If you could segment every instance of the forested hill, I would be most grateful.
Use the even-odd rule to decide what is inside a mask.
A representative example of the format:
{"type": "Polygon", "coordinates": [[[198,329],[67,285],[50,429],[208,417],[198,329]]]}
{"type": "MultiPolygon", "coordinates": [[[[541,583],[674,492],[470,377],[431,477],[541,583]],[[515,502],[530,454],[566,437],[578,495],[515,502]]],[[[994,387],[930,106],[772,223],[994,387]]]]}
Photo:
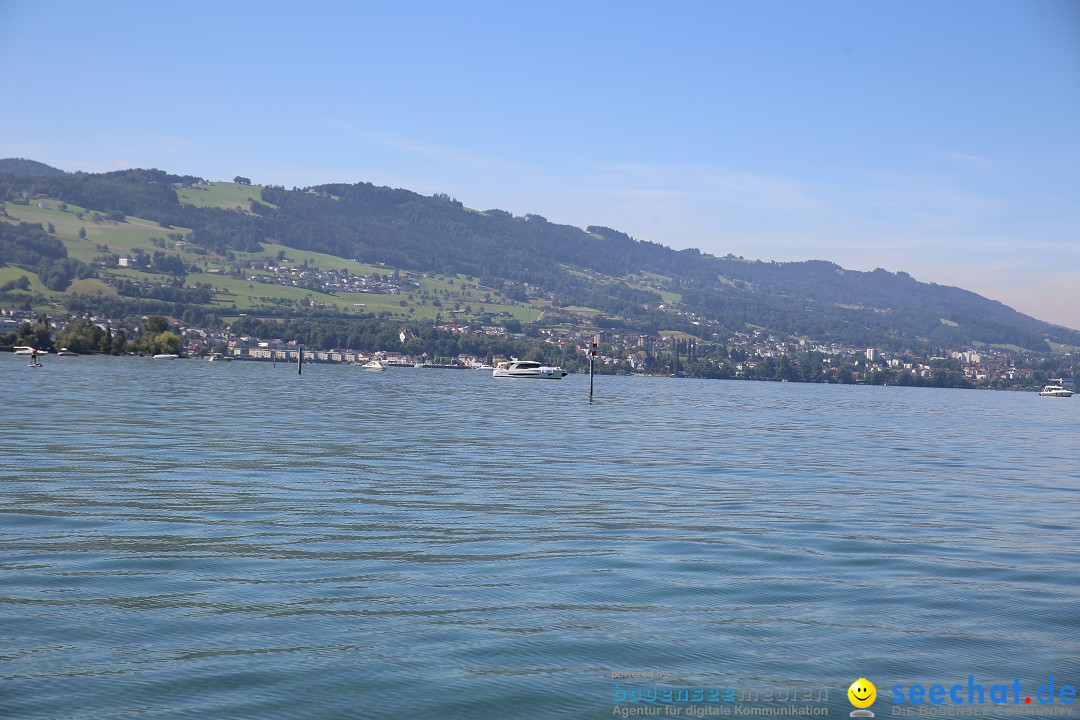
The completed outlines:
{"type": "Polygon", "coordinates": [[[271,223],[272,233],[282,243],[339,255],[357,251],[361,257],[385,256],[393,263],[421,269],[499,277],[535,284],[555,292],[556,302],[596,306],[598,300],[579,297],[580,293],[608,295],[601,309],[627,317],[644,315],[640,304],[659,303],[659,294],[635,292],[615,280],[650,274],[664,278],[653,286],[682,295],[681,305],[738,330],[749,324],[792,336],[842,340],[870,345],[889,339],[914,345],[928,343],[951,347],[980,342],[1046,350],[1046,339],[1075,345],[1080,333],[1041,322],[969,291],[919,282],[905,273],[849,271],[826,261],[775,263],[705,255],[694,249],[676,251],[658,244],[634,240],[625,233],[602,227],[579,228],[551,223],[537,214],[518,217],[497,209],[478,213],[447,197],[425,197],[409,191],[360,184],[313,187],[315,194],[266,188],[262,197],[277,206],[255,208],[271,223]],[[573,269],[593,273],[591,282],[580,282],[573,269]]]}
{"type": "Polygon", "coordinates": [[[593,225],[585,229],[553,223],[538,215],[516,216],[501,210],[476,211],[445,195],[430,196],[368,184],[331,184],[302,189],[250,186],[250,201],[233,207],[200,207],[180,201],[181,191],[202,179],[150,170],[132,170],[103,174],[67,174],[43,177],[0,175],[0,200],[40,195],[108,213],[139,216],[167,227],[191,228],[185,239],[212,252],[257,251],[267,242],[408,270],[472,276],[516,301],[540,303],[559,309],[563,317],[584,309],[579,317],[601,324],[650,332],[669,329],[715,334],[761,328],[780,335],[868,346],[957,348],[979,343],[1016,346],[1037,351],[1049,351],[1048,341],[1080,347],[1080,332],[1045,323],[963,289],[921,283],[905,273],[849,271],[826,261],[775,263],[714,256],[636,240],[621,231],[593,225]]]}
{"type": "Polygon", "coordinates": [[[0,174],[6,174],[26,176],[54,176],[67,174],[64,171],[40,162],[32,160],[20,158],[5,158],[0,160],[0,174]]]}

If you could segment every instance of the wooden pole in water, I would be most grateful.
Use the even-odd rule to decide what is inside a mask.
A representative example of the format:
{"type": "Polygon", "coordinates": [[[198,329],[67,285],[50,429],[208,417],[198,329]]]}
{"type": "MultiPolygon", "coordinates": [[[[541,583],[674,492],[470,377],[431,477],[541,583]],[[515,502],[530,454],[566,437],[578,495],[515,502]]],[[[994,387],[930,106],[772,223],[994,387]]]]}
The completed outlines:
{"type": "Polygon", "coordinates": [[[589,395],[590,404],[593,400],[593,388],[594,364],[597,351],[597,343],[593,341],[590,351],[589,395]]]}
{"type": "Polygon", "coordinates": [[[299,348],[297,365],[297,369],[298,375],[302,374],[302,366],[303,350],[303,346],[300,346],[299,348]]]}

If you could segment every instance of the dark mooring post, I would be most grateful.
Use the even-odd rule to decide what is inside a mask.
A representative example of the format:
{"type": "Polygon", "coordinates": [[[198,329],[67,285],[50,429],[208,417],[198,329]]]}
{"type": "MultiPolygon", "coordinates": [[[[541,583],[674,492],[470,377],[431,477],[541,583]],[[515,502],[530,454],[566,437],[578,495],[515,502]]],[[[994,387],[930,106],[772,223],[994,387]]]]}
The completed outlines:
{"type": "Polygon", "coordinates": [[[303,345],[299,347],[297,366],[298,375],[302,374],[303,349],[303,345]]]}
{"type": "Polygon", "coordinates": [[[589,374],[589,399],[591,404],[593,398],[593,388],[594,366],[595,359],[597,352],[597,343],[593,342],[590,349],[590,354],[589,361],[590,359],[589,374]]]}

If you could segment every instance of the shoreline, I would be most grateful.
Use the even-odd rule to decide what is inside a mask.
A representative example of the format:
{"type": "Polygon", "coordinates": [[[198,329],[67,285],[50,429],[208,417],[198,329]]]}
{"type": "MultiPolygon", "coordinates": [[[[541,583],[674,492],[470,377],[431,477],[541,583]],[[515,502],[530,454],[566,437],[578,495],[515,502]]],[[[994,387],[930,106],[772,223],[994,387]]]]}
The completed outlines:
{"type": "MultiPolygon", "coordinates": [[[[920,388],[936,389],[985,390],[1004,392],[1038,392],[1045,383],[1026,386],[992,387],[985,385],[957,386],[937,386],[929,384],[877,383],[857,382],[809,382],[801,380],[769,379],[738,377],[715,378],[665,373],[611,373],[595,372],[594,376],[609,377],[628,377],[661,378],[685,380],[723,380],[739,382],[788,383],[803,385],[835,385],[920,388]]],[[[38,360],[63,357],[106,357],[156,359],[151,355],[131,353],[118,355],[95,352],[89,352],[63,356],[54,351],[41,353],[38,360]]],[[[389,363],[388,367],[407,369],[478,370],[464,365],[454,365],[427,363],[418,365],[414,363],[389,363]]],[[[240,356],[230,356],[220,362],[269,363],[296,364],[295,351],[289,351],[294,353],[294,358],[280,359],[240,356]]],[[[304,365],[326,365],[361,366],[357,362],[304,357],[304,365]]],[[[172,359],[210,362],[210,356],[194,356],[180,355],[172,359]]],[[[588,371],[566,370],[569,375],[588,375],[588,371]]],[[[14,349],[0,348],[0,353],[14,353],[14,349]]],[[[304,351],[309,352],[331,352],[327,351],[304,351]]]]}

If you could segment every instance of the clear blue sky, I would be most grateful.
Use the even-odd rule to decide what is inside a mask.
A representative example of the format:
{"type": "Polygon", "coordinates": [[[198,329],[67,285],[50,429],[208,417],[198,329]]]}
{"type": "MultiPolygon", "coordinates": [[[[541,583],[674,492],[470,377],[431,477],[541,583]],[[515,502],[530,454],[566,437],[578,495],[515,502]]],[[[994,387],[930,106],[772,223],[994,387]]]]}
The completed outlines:
{"type": "Polygon", "coordinates": [[[28,157],[68,170],[105,171],[123,167],[153,167],[220,180],[239,175],[286,186],[365,181],[456,197],[472,208],[542,214],[557,223],[610,225],[643,240],[768,260],[828,259],[854,269],[906,270],[918,279],[969,288],[1043,319],[1080,329],[1080,3],[1070,0],[917,2],[420,2],[228,2],[0,0],[0,157],[28,157]]]}

